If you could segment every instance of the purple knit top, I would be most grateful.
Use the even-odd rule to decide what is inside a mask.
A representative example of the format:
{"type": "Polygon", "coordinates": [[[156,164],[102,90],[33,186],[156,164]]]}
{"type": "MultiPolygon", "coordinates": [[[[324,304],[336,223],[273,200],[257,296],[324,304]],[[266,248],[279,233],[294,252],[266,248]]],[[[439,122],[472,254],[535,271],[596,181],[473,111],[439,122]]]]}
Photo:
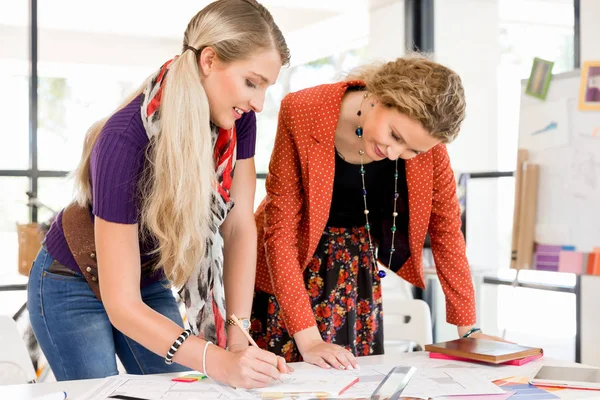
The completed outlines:
{"type": "MultiPolygon", "coordinates": [[[[104,126],[92,151],[90,163],[90,177],[93,203],[90,211],[93,215],[110,222],[125,224],[133,224],[138,223],[139,214],[138,189],[145,163],[145,151],[149,141],[141,117],[140,95],[124,108],[113,115],[104,126]]],[[[46,246],[51,256],[59,262],[75,272],[80,272],[77,264],[68,246],[63,231],[61,210],[46,236],[46,246]]],[[[237,160],[254,157],[256,140],[256,118],[253,111],[245,114],[236,122],[237,142],[237,160]]],[[[156,248],[156,242],[151,237],[144,242],[140,241],[141,264],[151,260],[149,253],[156,248]]],[[[141,287],[143,287],[162,278],[162,273],[156,273],[151,277],[142,277],[141,287]]]]}

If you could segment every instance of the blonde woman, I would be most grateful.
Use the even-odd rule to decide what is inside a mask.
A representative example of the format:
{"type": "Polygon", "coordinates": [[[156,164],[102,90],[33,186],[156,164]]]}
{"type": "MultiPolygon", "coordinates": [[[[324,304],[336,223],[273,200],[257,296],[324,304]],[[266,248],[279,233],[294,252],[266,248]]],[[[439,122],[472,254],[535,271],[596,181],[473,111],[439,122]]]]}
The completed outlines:
{"type": "Polygon", "coordinates": [[[259,346],[285,357],[287,361],[305,361],[327,368],[353,368],[357,366],[356,356],[383,354],[383,318],[380,280],[386,275],[376,267],[378,261],[414,285],[424,287],[422,251],[426,233],[430,234],[438,274],[446,297],[447,321],[456,326],[460,336],[484,337],[475,324],[475,307],[472,282],[463,239],[454,177],[445,145],[457,136],[465,114],[465,98],[461,81],[456,72],[416,54],[380,65],[364,68],[347,81],[314,87],[290,94],[282,101],[277,134],[266,183],[267,195],[256,213],[259,234],[256,289],[251,330],[259,346]]]}
{"type": "Polygon", "coordinates": [[[82,160],[75,175],[78,191],[77,203],[65,208],[51,228],[29,276],[28,305],[34,331],[58,381],[117,375],[116,353],[129,374],[173,372],[192,368],[233,386],[249,388],[264,386],[288,370],[283,360],[272,354],[249,346],[243,332],[226,322],[226,315],[235,314],[241,318],[250,316],[255,271],[256,231],[253,218],[253,201],[255,185],[254,153],[256,124],[254,112],[261,112],[267,87],[275,82],[281,67],[289,62],[289,51],[283,37],[268,11],[254,0],[218,0],[194,15],[185,32],[181,55],[165,63],[115,113],[91,127],[86,139],[82,160]],[[182,288],[192,331],[185,329],[170,287],[182,288]]]}

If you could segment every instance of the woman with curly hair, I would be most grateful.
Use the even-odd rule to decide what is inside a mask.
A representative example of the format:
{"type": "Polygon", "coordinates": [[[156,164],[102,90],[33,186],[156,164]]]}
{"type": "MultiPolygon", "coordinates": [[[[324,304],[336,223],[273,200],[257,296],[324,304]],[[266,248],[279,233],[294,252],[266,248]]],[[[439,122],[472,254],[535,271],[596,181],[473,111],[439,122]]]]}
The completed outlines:
{"type": "Polygon", "coordinates": [[[357,366],[355,356],[383,354],[383,319],[380,281],[386,273],[378,268],[378,262],[414,285],[424,287],[422,253],[425,236],[429,233],[437,270],[446,297],[447,321],[457,326],[459,336],[484,337],[474,325],[476,320],[473,288],[461,225],[455,182],[446,147],[457,135],[465,115],[465,97],[461,80],[455,72],[419,54],[360,69],[345,81],[313,87],[287,95],[282,102],[276,139],[266,182],[267,195],[255,214],[259,231],[256,289],[251,331],[259,345],[292,361],[304,360],[326,368],[352,368],[357,366]]]}

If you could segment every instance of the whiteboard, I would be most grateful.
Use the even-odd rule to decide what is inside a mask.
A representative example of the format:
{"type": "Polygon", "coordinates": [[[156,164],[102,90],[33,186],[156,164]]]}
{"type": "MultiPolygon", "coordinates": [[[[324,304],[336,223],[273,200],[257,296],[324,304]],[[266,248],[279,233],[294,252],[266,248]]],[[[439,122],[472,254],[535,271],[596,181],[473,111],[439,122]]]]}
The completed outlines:
{"type": "Polygon", "coordinates": [[[593,247],[600,247],[600,111],[581,111],[577,109],[580,83],[580,69],[567,73],[554,75],[545,101],[525,94],[527,79],[522,80],[519,123],[519,148],[529,149],[529,162],[540,164],[540,176],[535,233],[536,243],[560,245],[575,245],[578,251],[590,252],[593,247]]]}

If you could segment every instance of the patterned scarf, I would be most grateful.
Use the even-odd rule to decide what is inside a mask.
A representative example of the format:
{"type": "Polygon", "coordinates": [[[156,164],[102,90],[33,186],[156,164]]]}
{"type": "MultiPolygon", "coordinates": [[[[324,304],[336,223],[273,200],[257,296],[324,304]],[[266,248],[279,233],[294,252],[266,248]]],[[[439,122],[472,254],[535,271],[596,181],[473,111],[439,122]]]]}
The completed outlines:
{"type": "MultiPolygon", "coordinates": [[[[236,155],[236,133],[235,128],[226,130],[213,126],[212,133],[213,153],[217,179],[211,198],[211,232],[206,244],[206,255],[196,267],[193,273],[179,293],[186,306],[189,322],[194,333],[223,347],[226,347],[225,322],[225,305],[223,275],[223,240],[219,229],[234,204],[229,195],[236,155]]],[[[164,83],[173,59],[164,64],[151,80],[143,92],[141,105],[142,119],[149,138],[159,134],[160,130],[160,105],[164,83]]]]}

